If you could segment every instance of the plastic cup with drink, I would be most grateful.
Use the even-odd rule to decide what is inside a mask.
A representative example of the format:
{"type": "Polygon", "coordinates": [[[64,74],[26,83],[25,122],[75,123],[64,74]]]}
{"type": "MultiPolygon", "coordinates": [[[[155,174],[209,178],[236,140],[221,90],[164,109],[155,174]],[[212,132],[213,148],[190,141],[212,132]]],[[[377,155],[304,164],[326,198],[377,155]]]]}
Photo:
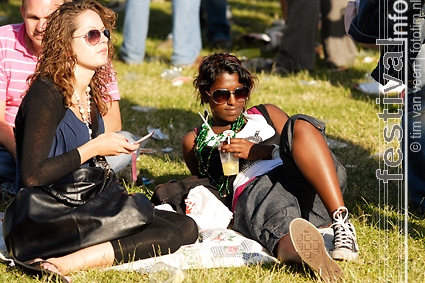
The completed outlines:
{"type": "MultiPolygon", "coordinates": [[[[235,157],[234,156],[234,152],[224,152],[220,151],[220,157],[223,169],[223,172],[225,176],[235,175],[239,173],[239,158],[235,157]]],[[[235,136],[234,135],[234,132],[232,130],[228,130],[223,132],[224,136],[227,140],[227,143],[230,144],[231,137],[235,136]]]]}

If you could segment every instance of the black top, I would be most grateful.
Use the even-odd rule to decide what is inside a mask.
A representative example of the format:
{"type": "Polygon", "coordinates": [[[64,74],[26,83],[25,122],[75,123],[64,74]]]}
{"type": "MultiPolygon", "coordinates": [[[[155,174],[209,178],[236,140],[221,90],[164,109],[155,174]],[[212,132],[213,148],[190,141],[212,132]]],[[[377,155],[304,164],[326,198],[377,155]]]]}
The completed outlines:
{"type": "MultiPolygon", "coordinates": [[[[53,152],[53,145],[58,143],[56,133],[58,126],[70,110],[64,104],[64,97],[51,80],[46,78],[42,78],[34,82],[28,91],[21,104],[15,121],[16,129],[15,135],[16,143],[18,174],[18,178],[20,172],[21,178],[22,186],[27,187],[47,185],[53,184],[69,173],[79,168],[81,163],[80,155],[76,147],[68,151],[62,150],[60,154],[53,152]]],[[[88,141],[88,132],[86,128],[87,134],[85,135],[78,131],[73,134],[81,140],[80,143],[83,144],[88,141]]],[[[78,118],[74,115],[77,120],[82,123],[78,118]]]]}

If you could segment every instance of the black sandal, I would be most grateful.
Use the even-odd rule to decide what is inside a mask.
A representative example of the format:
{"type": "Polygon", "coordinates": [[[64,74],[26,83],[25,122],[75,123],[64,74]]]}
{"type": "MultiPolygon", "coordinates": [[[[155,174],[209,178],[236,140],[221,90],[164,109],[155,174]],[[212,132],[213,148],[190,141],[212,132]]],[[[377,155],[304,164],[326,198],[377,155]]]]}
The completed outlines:
{"type": "Polygon", "coordinates": [[[64,283],[69,283],[69,282],[65,277],[58,273],[43,268],[43,264],[46,263],[50,264],[56,267],[57,270],[59,270],[56,265],[50,262],[45,260],[37,261],[32,260],[24,262],[21,262],[15,259],[14,258],[15,266],[20,269],[25,273],[32,276],[41,278],[42,276],[47,275],[51,278],[53,278],[56,280],[60,279],[59,280],[64,283]]]}

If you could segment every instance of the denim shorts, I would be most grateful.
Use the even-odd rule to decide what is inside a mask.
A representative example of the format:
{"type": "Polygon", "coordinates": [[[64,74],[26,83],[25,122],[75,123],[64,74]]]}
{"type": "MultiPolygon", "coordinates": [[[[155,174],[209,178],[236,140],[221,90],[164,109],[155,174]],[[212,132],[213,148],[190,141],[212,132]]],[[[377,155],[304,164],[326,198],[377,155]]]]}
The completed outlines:
{"type": "MultiPolygon", "coordinates": [[[[306,115],[299,114],[289,118],[283,129],[280,140],[280,154],[284,164],[274,169],[266,174],[258,177],[248,183],[239,198],[234,211],[233,229],[260,243],[273,254],[275,246],[281,238],[289,233],[289,223],[296,218],[304,218],[317,227],[324,227],[331,224],[331,219],[322,201],[319,196],[297,167],[292,156],[292,147],[294,132],[294,127],[296,120],[301,119],[307,121],[311,124],[325,136],[325,124],[321,121],[306,115]]],[[[347,178],[346,170],[331,151],[341,190],[345,190],[347,178]]]]}
{"type": "Polygon", "coordinates": [[[0,185],[5,188],[8,192],[12,194],[16,194],[17,192],[16,187],[15,189],[16,169],[16,165],[14,157],[4,148],[0,146],[0,185]]]}

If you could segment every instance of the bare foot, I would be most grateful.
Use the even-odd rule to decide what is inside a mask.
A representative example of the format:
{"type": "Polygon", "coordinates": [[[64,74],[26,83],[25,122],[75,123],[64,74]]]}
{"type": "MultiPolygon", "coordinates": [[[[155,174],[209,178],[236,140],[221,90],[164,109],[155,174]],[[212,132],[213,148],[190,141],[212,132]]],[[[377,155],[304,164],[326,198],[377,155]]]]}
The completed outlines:
{"type": "Polygon", "coordinates": [[[41,267],[46,270],[50,271],[54,273],[62,275],[69,283],[71,283],[72,280],[71,277],[67,276],[63,276],[58,267],[52,263],[44,260],[40,258],[38,258],[34,260],[33,263],[43,261],[43,263],[41,263],[41,267]]]}

